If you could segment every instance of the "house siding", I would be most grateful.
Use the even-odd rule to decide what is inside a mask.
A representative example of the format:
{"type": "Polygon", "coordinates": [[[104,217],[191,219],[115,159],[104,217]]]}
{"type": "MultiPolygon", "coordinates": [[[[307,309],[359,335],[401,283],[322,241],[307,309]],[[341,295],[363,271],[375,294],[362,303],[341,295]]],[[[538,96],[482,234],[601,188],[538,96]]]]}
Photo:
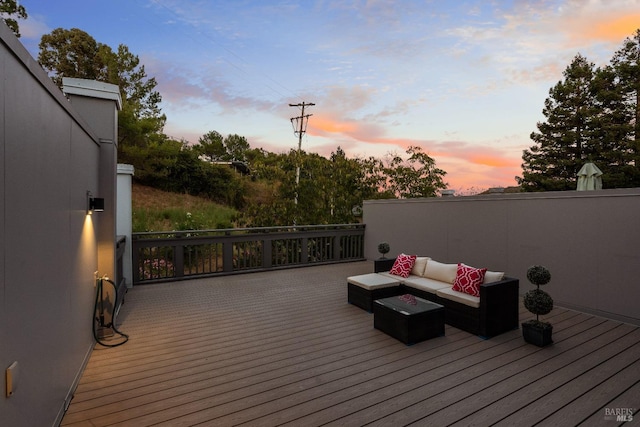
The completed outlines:
{"type": "Polygon", "coordinates": [[[98,194],[100,190],[100,142],[95,133],[4,24],[0,23],[0,320],[0,363],[2,378],[6,368],[17,360],[19,367],[17,387],[11,398],[0,395],[0,424],[10,426],[36,426],[57,425],[61,419],[94,344],[91,328],[92,314],[95,295],[93,275],[98,268],[98,240],[96,232],[101,220],[99,215],[86,215],[87,191],[98,194]]]}

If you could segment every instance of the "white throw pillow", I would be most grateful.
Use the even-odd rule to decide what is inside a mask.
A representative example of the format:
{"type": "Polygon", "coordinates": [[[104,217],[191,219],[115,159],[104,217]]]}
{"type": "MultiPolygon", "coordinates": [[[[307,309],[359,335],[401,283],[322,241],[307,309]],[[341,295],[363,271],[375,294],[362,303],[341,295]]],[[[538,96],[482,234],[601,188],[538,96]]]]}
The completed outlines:
{"type": "Polygon", "coordinates": [[[428,260],[426,268],[423,276],[429,278],[452,284],[456,278],[457,270],[457,264],[446,264],[435,261],[431,259],[428,260]]]}
{"type": "Polygon", "coordinates": [[[421,276],[423,276],[427,263],[430,258],[428,257],[417,257],[411,272],[412,275],[421,276]]]}
{"type": "Polygon", "coordinates": [[[505,272],[500,272],[486,271],[485,274],[483,283],[491,283],[503,280],[505,272]]]}

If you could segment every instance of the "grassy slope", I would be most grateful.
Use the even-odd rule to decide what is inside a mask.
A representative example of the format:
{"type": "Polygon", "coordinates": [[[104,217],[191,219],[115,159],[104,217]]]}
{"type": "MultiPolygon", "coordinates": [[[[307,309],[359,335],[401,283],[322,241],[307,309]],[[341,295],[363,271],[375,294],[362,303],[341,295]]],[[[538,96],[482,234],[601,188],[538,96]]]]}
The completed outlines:
{"type": "Polygon", "coordinates": [[[184,194],[166,192],[152,187],[148,187],[132,183],[133,232],[148,231],[166,231],[192,229],[225,228],[233,227],[233,221],[237,213],[234,209],[212,202],[207,199],[184,194]]]}

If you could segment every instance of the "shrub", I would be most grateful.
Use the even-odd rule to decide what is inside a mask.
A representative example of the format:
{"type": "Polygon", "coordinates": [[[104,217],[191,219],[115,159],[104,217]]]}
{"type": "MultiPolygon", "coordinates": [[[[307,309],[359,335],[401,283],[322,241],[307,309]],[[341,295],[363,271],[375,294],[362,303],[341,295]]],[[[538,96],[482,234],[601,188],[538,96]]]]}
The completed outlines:
{"type": "Polygon", "coordinates": [[[542,266],[538,265],[534,265],[527,270],[527,278],[532,284],[536,285],[536,289],[531,290],[526,293],[524,297],[524,304],[526,309],[537,316],[536,317],[535,323],[541,326],[550,325],[545,322],[540,322],[539,317],[541,315],[545,315],[551,312],[553,308],[553,300],[549,294],[539,288],[540,286],[549,283],[551,276],[549,270],[542,266]]]}
{"type": "Polygon", "coordinates": [[[385,254],[389,252],[390,250],[390,245],[386,242],[382,242],[378,244],[378,249],[379,253],[381,253],[383,258],[384,258],[385,254]]]}

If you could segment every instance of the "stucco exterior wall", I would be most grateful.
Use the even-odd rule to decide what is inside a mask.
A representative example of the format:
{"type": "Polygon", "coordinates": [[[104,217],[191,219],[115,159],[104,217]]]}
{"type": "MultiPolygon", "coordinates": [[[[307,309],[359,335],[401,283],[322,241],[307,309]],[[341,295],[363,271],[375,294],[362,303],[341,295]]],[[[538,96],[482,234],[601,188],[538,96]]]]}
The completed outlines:
{"type": "Polygon", "coordinates": [[[363,208],[363,221],[366,225],[365,256],[369,259],[378,258],[377,243],[386,241],[390,244],[392,256],[402,252],[429,256],[439,261],[451,263],[462,262],[473,266],[505,271],[509,275],[520,279],[520,293],[532,288],[526,278],[526,269],[533,264],[543,264],[551,270],[552,280],[544,289],[554,298],[557,305],[624,321],[640,325],[640,251],[637,246],[640,241],[640,189],[617,189],[588,192],[569,191],[565,192],[530,193],[381,201],[365,201],[363,208]]]}
{"type": "Polygon", "coordinates": [[[0,22],[0,169],[0,370],[2,386],[0,396],[0,424],[8,426],[45,426],[58,424],[94,343],[91,331],[91,323],[95,293],[94,272],[99,269],[96,231],[100,221],[100,214],[86,215],[87,191],[99,195],[100,144],[97,136],[4,24],[0,22]],[[4,395],[4,370],[16,360],[19,366],[19,373],[14,394],[10,398],[4,395]]]}

